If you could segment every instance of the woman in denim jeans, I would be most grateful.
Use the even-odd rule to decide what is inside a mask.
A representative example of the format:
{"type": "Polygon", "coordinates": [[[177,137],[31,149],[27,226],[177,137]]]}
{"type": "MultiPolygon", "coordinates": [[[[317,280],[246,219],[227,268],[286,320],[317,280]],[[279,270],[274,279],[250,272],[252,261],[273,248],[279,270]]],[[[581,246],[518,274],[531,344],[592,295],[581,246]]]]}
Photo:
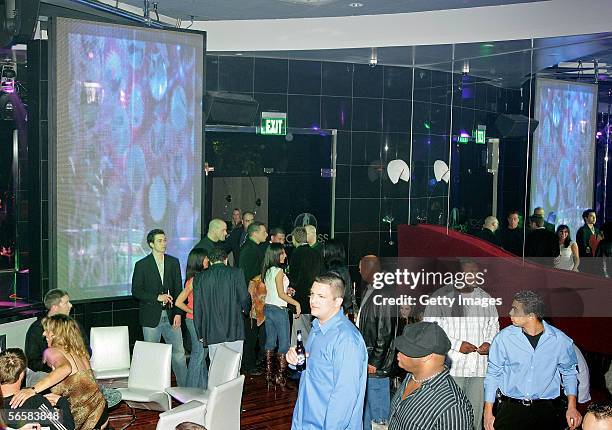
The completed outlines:
{"type": "Polygon", "coordinates": [[[266,378],[268,385],[268,389],[275,384],[284,389],[286,382],[285,374],[287,367],[286,354],[289,348],[289,339],[290,331],[287,307],[288,303],[296,307],[295,319],[299,317],[301,310],[300,304],[287,294],[289,280],[281,267],[285,262],[287,256],[282,244],[272,242],[266,251],[262,268],[261,278],[265,283],[267,291],[264,312],[266,319],[265,327],[266,333],[265,353],[266,359],[266,378]],[[278,373],[274,377],[274,364],[275,350],[277,346],[278,373]]]}
{"type": "Polygon", "coordinates": [[[208,258],[205,250],[200,248],[195,248],[189,254],[187,262],[185,287],[175,301],[175,305],[186,312],[185,322],[191,339],[191,352],[187,371],[186,386],[206,389],[208,381],[208,368],[206,365],[205,360],[208,353],[208,348],[203,346],[197,336],[193,320],[193,289],[192,282],[195,275],[208,267],[208,258]],[[188,300],[187,304],[184,302],[188,300]]]}

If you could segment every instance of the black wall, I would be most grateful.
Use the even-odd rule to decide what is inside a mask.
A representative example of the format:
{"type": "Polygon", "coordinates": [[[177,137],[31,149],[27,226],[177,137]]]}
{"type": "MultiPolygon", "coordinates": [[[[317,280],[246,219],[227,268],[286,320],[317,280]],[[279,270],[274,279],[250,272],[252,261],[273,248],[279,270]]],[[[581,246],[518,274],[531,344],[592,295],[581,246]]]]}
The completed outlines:
{"type": "Polygon", "coordinates": [[[518,91],[507,90],[480,82],[471,82],[471,97],[463,98],[460,81],[451,82],[450,73],[420,69],[413,68],[313,61],[267,59],[236,56],[208,56],[206,88],[210,91],[225,91],[251,95],[260,103],[260,111],[287,111],[289,127],[316,127],[338,130],[335,235],[348,246],[349,264],[356,265],[361,256],[370,253],[386,256],[396,255],[396,224],[416,221],[417,216],[426,215],[428,206],[436,199],[446,204],[447,187],[431,184],[433,162],[439,158],[449,163],[449,134],[452,111],[453,135],[464,129],[470,131],[478,124],[485,124],[491,133],[498,112],[518,112],[520,101],[517,97],[518,91]],[[410,136],[412,125],[412,183],[401,182],[394,185],[386,178],[386,163],[400,157],[409,164],[411,147],[410,136]],[[392,234],[394,245],[389,245],[388,224],[381,221],[387,215],[393,215],[392,234]],[[451,95],[454,106],[451,111],[451,95]]]}
{"type": "MultiPolygon", "coordinates": [[[[463,129],[470,131],[478,124],[485,124],[491,131],[498,112],[519,113],[520,101],[516,91],[498,88],[485,83],[473,82],[473,97],[463,98],[459,82],[452,83],[450,73],[412,68],[312,61],[266,59],[232,56],[206,56],[206,87],[208,91],[225,91],[252,95],[258,102],[262,111],[288,112],[289,127],[315,127],[338,130],[335,235],[348,246],[349,264],[354,267],[363,255],[371,253],[383,256],[394,256],[397,252],[396,227],[398,223],[414,222],[433,199],[447,200],[447,187],[432,183],[434,160],[441,159],[448,162],[451,115],[453,135],[463,129]],[[409,164],[412,149],[412,181],[393,184],[387,179],[386,163],[399,157],[409,164]],[[381,220],[391,214],[395,219],[392,225],[392,245],[389,244],[388,225],[381,220]]],[[[32,281],[39,279],[48,286],[48,229],[46,225],[47,174],[46,73],[43,66],[47,49],[35,46],[31,57],[37,57],[42,69],[31,73],[39,103],[35,108],[36,115],[30,114],[31,165],[37,169],[30,178],[33,182],[30,223],[32,281]]],[[[132,342],[142,337],[137,315],[137,303],[131,298],[76,304],[74,314],[87,330],[92,326],[129,325],[132,342]]],[[[521,181],[506,181],[508,187],[519,187],[521,181]]]]}

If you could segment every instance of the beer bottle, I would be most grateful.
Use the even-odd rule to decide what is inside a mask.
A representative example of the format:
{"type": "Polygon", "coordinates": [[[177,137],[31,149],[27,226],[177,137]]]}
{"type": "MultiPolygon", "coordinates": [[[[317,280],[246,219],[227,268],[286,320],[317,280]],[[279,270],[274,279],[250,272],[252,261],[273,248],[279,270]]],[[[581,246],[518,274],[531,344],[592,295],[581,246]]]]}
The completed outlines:
{"type": "MultiPolygon", "coordinates": [[[[167,310],[171,307],[169,303],[167,302],[163,302],[162,306],[162,310],[167,310]]],[[[170,293],[169,288],[166,293],[163,293],[169,295],[170,293]]]]}
{"type": "Polygon", "coordinates": [[[304,371],[306,368],[306,362],[305,349],[303,343],[301,330],[297,330],[297,343],[296,348],[297,358],[296,371],[304,371]]]}

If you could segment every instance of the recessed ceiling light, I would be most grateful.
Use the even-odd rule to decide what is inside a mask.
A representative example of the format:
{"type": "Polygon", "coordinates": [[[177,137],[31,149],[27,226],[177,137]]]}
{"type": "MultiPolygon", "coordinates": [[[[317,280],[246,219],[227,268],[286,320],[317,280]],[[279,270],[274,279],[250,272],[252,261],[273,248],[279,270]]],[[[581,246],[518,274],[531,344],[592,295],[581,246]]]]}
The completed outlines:
{"type": "Polygon", "coordinates": [[[240,56],[244,55],[240,52],[235,53],[236,56],[240,56]]]}
{"type": "Polygon", "coordinates": [[[493,43],[487,43],[483,44],[483,47],[491,48],[495,46],[493,43]]]}
{"type": "Polygon", "coordinates": [[[357,2],[352,2],[354,3],[350,3],[349,6],[355,8],[363,7],[364,5],[363,3],[357,2]]]}

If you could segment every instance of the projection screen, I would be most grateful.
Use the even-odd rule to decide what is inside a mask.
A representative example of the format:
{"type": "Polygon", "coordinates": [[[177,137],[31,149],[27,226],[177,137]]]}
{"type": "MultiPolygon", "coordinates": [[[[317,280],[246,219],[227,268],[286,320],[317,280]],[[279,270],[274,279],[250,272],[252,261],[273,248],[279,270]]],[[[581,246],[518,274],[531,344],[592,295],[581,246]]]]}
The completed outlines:
{"type": "Polygon", "coordinates": [[[538,79],[536,85],[534,117],[540,122],[534,134],[533,142],[530,199],[530,209],[540,206],[544,208],[546,221],[557,225],[564,224],[569,225],[573,240],[577,230],[583,223],[581,215],[583,211],[593,206],[596,120],[597,108],[597,86],[593,85],[549,79],[538,79]]]}
{"type": "Polygon", "coordinates": [[[50,124],[53,143],[49,165],[52,188],[51,235],[51,286],[67,290],[73,300],[129,295],[134,263],[151,252],[145,240],[147,232],[154,228],[163,228],[168,239],[168,253],[180,259],[183,271],[188,252],[200,236],[201,199],[202,119],[205,33],[163,30],[58,18],[50,31],[52,70],[50,77],[52,115],[50,124]]]}

